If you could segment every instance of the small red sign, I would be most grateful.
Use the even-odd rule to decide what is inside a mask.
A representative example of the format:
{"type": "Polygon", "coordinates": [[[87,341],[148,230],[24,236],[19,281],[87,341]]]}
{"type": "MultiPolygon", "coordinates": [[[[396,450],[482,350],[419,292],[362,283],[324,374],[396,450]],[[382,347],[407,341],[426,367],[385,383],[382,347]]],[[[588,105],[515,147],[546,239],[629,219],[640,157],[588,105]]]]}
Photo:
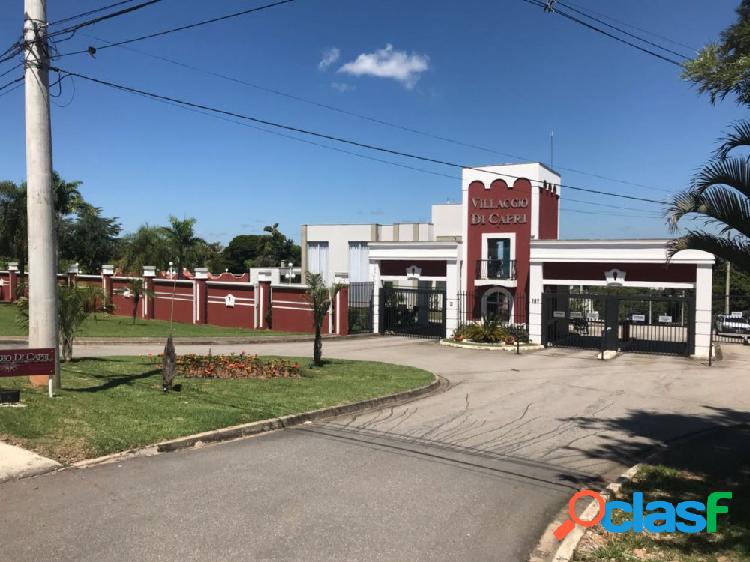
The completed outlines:
{"type": "Polygon", "coordinates": [[[23,348],[21,349],[4,349],[0,350],[0,377],[25,376],[35,375],[52,376],[55,371],[55,348],[23,348]]]}

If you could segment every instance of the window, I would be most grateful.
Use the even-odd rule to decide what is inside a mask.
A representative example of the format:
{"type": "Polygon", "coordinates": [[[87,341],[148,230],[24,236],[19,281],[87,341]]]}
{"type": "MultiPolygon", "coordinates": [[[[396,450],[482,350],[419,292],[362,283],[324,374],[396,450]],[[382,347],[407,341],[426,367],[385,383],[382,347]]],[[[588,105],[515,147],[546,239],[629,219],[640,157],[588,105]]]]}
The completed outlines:
{"type": "Polygon", "coordinates": [[[321,274],[325,282],[329,282],[328,267],[329,242],[307,242],[307,270],[311,273],[321,274]]]}
{"type": "Polygon", "coordinates": [[[367,242],[349,242],[349,263],[348,267],[349,279],[350,283],[359,282],[366,282],[370,280],[369,269],[369,248],[367,242]]]}

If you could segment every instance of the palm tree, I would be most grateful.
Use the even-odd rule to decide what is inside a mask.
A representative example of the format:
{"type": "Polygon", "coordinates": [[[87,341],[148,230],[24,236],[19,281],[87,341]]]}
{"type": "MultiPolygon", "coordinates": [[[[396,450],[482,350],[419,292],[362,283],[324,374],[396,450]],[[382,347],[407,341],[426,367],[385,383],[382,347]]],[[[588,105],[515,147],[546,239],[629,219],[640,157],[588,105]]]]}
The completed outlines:
{"type": "MultiPolygon", "coordinates": [[[[24,274],[27,260],[27,189],[25,181],[19,185],[9,181],[1,181],[0,186],[0,251],[10,257],[18,259],[20,272],[24,274]]],[[[52,179],[52,184],[56,216],[57,232],[64,228],[64,218],[79,209],[85,204],[78,188],[82,182],[78,181],[68,182],[61,178],[57,172],[53,172],[52,179]]]]}
{"type": "Polygon", "coordinates": [[[750,121],[741,121],[734,124],[711,159],[694,177],[690,187],[675,196],[668,206],[668,222],[673,231],[677,231],[681,220],[689,214],[703,220],[704,228],[695,230],[691,229],[671,242],[670,255],[685,249],[695,249],[704,250],[732,262],[738,268],[750,273],[750,155],[737,155],[736,149],[750,146],[750,121]]]}
{"type": "Polygon", "coordinates": [[[174,216],[169,217],[170,226],[161,229],[167,241],[168,246],[174,256],[177,267],[178,279],[182,279],[182,270],[194,256],[196,248],[200,245],[206,242],[194,234],[195,218],[189,218],[181,220],[174,216]]]}
{"type": "Polygon", "coordinates": [[[321,330],[326,314],[331,306],[332,301],[339,289],[338,286],[327,287],[321,275],[307,272],[307,279],[308,288],[306,293],[307,299],[312,308],[315,334],[314,339],[313,365],[317,366],[322,366],[322,345],[321,330]]]}
{"type": "Polygon", "coordinates": [[[162,228],[143,225],[134,232],[123,236],[121,243],[121,257],[118,263],[121,270],[125,273],[133,275],[140,275],[144,265],[156,266],[159,270],[165,268],[170,256],[170,249],[162,228]]]}

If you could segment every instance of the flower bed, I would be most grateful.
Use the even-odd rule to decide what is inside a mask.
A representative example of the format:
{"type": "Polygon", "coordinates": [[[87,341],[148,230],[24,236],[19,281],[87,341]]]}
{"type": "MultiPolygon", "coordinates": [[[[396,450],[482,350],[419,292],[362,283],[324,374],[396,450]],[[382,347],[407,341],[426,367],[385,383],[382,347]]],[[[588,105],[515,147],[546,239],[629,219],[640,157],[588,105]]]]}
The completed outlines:
{"type": "Polygon", "coordinates": [[[239,354],[221,355],[208,355],[186,354],[177,357],[177,366],[178,372],[187,378],[207,378],[236,379],[253,378],[260,379],[283,378],[297,378],[301,376],[300,365],[296,362],[279,359],[262,360],[256,355],[248,355],[243,352],[239,354]]]}

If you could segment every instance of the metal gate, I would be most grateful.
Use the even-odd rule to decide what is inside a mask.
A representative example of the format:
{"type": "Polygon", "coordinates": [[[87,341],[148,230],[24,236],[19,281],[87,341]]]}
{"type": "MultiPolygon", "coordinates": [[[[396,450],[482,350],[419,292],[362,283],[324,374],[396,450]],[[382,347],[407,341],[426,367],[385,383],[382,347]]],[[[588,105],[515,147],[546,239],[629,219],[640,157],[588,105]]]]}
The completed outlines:
{"type": "Polygon", "coordinates": [[[373,329],[373,296],[374,294],[372,282],[355,282],[348,285],[348,319],[349,333],[353,334],[362,333],[372,333],[373,329]]]}
{"type": "Polygon", "coordinates": [[[432,338],[441,338],[445,336],[445,308],[446,296],[445,291],[436,289],[416,288],[384,287],[381,293],[381,331],[386,334],[393,334],[432,338]]]}
{"type": "Polygon", "coordinates": [[[694,350],[694,302],[692,298],[677,296],[583,294],[561,293],[543,293],[543,342],[544,346],[574,347],[590,349],[689,356],[694,350]]]}

